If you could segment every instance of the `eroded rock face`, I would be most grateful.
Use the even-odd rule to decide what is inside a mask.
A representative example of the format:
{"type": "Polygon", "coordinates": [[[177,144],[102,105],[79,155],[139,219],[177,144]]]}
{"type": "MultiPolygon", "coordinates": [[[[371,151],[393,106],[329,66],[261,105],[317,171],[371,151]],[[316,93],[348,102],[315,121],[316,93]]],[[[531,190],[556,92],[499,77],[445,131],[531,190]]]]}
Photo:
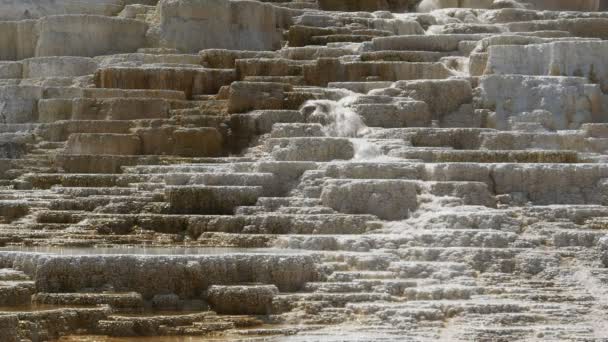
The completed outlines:
{"type": "Polygon", "coordinates": [[[535,9],[543,10],[564,11],[595,11],[599,10],[600,5],[600,0],[583,0],[573,1],[557,0],[553,1],[541,0],[526,0],[526,2],[533,5],[535,9]]]}
{"type": "Polygon", "coordinates": [[[603,103],[603,93],[598,85],[590,84],[588,78],[566,77],[539,77],[515,75],[507,76],[486,76],[481,79],[480,88],[482,92],[481,98],[490,101],[482,106],[486,108],[491,108],[496,111],[495,124],[497,128],[504,128],[513,120],[520,117],[524,121],[541,123],[546,129],[553,130],[578,129],[583,123],[600,120],[603,103]],[[538,113],[538,110],[543,110],[548,114],[545,120],[533,119],[525,119],[526,113],[538,113]]]}
{"type": "Polygon", "coordinates": [[[324,184],[324,189],[321,198],[324,204],[340,212],[350,214],[372,214],[382,219],[391,220],[403,219],[409,216],[410,211],[414,211],[417,206],[417,192],[416,185],[410,182],[402,181],[354,181],[345,182],[335,181],[324,184]]]}
{"type": "Polygon", "coordinates": [[[145,32],[147,27],[144,23],[127,19],[111,18],[103,16],[62,15],[45,17],[39,20],[36,24],[38,39],[36,46],[35,56],[80,56],[91,57],[103,54],[135,51],[139,47],[145,44],[145,32]]]}
{"type": "Polygon", "coordinates": [[[328,11],[363,11],[370,12],[382,10],[382,11],[401,12],[411,11],[415,10],[420,2],[420,0],[356,0],[347,2],[336,0],[320,0],[319,5],[320,9],[328,11]]]}
{"type": "Polygon", "coordinates": [[[287,11],[271,5],[253,1],[190,0],[162,0],[159,5],[160,15],[160,42],[162,46],[177,49],[184,52],[197,52],[201,50],[214,48],[240,50],[274,50],[280,47],[281,34],[279,30],[283,23],[283,16],[290,17],[287,11]]]}
{"type": "Polygon", "coordinates": [[[523,340],[596,341],[608,339],[608,116],[607,50],[608,18],[602,11],[605,1],[465,0],[169,0],[0,1],[0,341],[116,341],[126,339],[287,339],[297,341],[509,341],[523,340]]]}
{"type": "Polygon", "coordinates": [[[226,314],[240,314],[265,315],[273,312],[273,299],[279,292],[276,286],[271,285],[269,286],[211,286],[208,291],[209,300],[215,311],[226,314]]]}
{"type": "Polygon", "coordinates": [[[3,9],[0,19],[8,21],[15,21],[20,20],[35,19],[50,15],[69,14],[87,14],[104,15],[108,16],[117,15],[125,4],[125,0],[88,0],[75,2],[62,0],[44,0],[40,1],[36,0],[31,0],[19,1],[7,0],[2,3],[3,9]]]}
{"type": "Polygon", "coordinates": [[[480,8],[484,9],[493,8],[532,8],[538,10],[565,11],[596,11],[600,10],[600,0],[529,0],[513,1],[491,0],[423,0],[420,6],[422,10],[429,10],[445,8],[480,8]]]}
{"type": "Polygon", "coordinates": [[[502,46],[491,46],[488,53],[489,57],[486,73],[536,75],[559,76],[583,76],[592,82],[601,84],[604,91],[606,87],[604,79],[606,67],[604,60],[600,55],[607,45],[599,41],[591,42],[559,42],[544,44],[535,44],[518,46],[514,47],[507,52],[502,46]],[[529,60],[525,65],[517,62],[522,58],[529,60]],[[541,60],[535,60],[535,56],[546,56],[541,60]]]}
{"type": "MultiPolygon", "coordinates": [[[[302,287],[305,282],[315,280],[318,275],[309,256],[253,255],[237,255],[231,256],[173,257],[142,258],[135,256],[93,257],[87,256],[68,258],[41,258],[30,262],[37,263],[40,276],[35,285],[40,292],[55,292],[59,291],[74,292],[78,289],[110,287],[119,292],[135,291],[148,299],[159,293],[175,293],[183,299],[200,298],[201,294],[209,285],[260,282],[270,282],[283,291],[293,291],[302,287]],[[264,269],[273,271],[270,275],[264,269]],[[89,268],[88,274],[83,272],[89,268]],[[232,270],[227,273],[227,268],[232,270]]],[[[18,257],[4,262],[25,262],[18,257]]]]}
{"type": "Polygon", "coordinates": [[[10,342],[19,341],[18,328],[17,330],[18,322],[18,317],[15,315],[5,315],[0,318],[0,328],[1,333],[0,337],[4,340],[10,342]]]}
{"type": "Polygon", "coordinates": [[[235,73],[233,70],[218,69],[207,69],[199,67],[175,67],[156,65],[152,65],[140,67],[110,67],[98,69],[95,75],[96,83],[100,87],[128,89],[168,89],[183,92],[190,100],[194,95],[214,94],[218,92],[221,87],[227,85],[236,80],[235,73]]]}

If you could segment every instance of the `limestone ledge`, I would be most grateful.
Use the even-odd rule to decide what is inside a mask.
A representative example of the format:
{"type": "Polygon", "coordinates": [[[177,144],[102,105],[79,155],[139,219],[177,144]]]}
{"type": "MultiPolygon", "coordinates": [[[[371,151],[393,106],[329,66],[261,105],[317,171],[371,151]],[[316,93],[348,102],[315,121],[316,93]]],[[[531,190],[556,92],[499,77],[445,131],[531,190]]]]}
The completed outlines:
{"type": "Polygon", "coordinates": [[[36,289],[40,292],[77,292],[88,289],[111,288],[119,292],[138,292],[147,300],[157,294],[174,293],[184,299],[198,298],[210,285],[227,285],[243,283],[275,284],[281,291],[295,291],[301,288],[305,283],[319,278],[320,274],[314,263],[314,257],[306,255],[280,254],[246,254],[179,256],[110,255],[102,256],[65,256],[19,252],[0,252],[1,267],[20,269],[34,277],[36,289]]]}

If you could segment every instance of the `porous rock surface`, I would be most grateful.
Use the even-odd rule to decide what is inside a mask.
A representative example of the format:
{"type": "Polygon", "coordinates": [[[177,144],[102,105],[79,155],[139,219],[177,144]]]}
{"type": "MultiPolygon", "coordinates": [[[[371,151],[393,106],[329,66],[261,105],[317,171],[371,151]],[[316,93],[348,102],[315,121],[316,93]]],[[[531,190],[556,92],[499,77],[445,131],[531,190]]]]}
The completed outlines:
{"type": "Polygon", "coordinates": [[[203,341],[212,340],[333,341],[608,341],[608,42],[607,0],[37,0],[0,0],[0,341],[203,341]]]}

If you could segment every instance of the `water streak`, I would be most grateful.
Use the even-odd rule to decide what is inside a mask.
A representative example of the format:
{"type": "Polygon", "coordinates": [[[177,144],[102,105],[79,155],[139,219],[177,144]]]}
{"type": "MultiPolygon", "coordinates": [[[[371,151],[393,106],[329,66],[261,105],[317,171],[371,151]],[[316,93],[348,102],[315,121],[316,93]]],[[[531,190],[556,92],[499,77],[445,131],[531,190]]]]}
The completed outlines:
{"type": "Polygon", "coordinates": [[[302,108],[306,122],[311,123],[320,123],[326,136],[333,137],[342,137],[349,138],[353,145],[355,152],[354,159],[367,160],[381,158],[383,154],[379,146],[363,137],[369,132],[369,128],[365,124],[360,116],[351,108],[352,104],[356,103],[358,96],[353,94],[346,96],[338,101],[326,100],[309,100],[302,108]]]}
{"type": "Polygon", "coordinates": [[[367,132],[367,127],[363,122],[360,116],[346,105],[353,102],[352,95],[344,98],[338,101],[326,100],[310,100],[302,107],[306,122],[311,123],[320,123],[323,127],[324,132],[327,136],[336,137],[347,137],[354,138],[359,137],[367,132]]]}

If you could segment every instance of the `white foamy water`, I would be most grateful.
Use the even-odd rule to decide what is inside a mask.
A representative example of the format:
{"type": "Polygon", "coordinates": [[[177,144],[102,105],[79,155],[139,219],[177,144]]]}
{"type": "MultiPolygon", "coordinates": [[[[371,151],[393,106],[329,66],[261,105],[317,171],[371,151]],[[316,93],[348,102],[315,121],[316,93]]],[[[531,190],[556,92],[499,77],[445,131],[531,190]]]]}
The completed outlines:
{"type": "Polygon", "coordinates": [[[366,139],[362,137],[369,132],[369,128],[365,124],[362,119],[350,106],[356,102],[358,96],[352,93],[338,101],[326,100],[309,100],[302,108],[307,123],[320,123],[326,136],[351,138],[355,153],[354,159],[361,160],[366,160],[383,158],[384,156],[380,147],[366,139]]]}
{"type": "Polygon", "coordinates": [[[430,12],[434,10],[442,8],[441,7],[437,0],[423,0],[419,5],[417,9],[418,12],[430,12]]]}
{"type": "Polygon", "coordinates": [[[353,145],[355,152],[354,159],[359,160],[364,160],[377,159],[383,156],[382,152],[379,146],[365,139],[349,139],[353,145]]]}
{"type": "Polygon", "coordinates": [[[313,123],[320,123],[323,127],[324,132],[327,136],[338,137],[348,137],[355,138],[360,136],[367,131],[367,127],[363,122],[359,115],[346,105],[353,101],[352,96],[347,96],[339,101],[325,100],[310,100],[303,106],[306,122],[313,123]]]}

